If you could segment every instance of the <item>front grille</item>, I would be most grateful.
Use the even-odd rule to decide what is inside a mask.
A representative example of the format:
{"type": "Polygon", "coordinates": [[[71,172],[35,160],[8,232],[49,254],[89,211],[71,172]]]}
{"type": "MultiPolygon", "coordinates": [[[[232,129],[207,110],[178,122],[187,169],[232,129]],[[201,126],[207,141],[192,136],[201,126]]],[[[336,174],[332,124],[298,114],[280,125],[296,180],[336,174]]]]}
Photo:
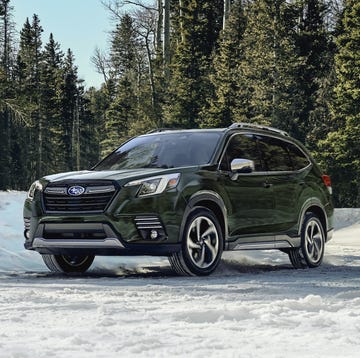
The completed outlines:
{"type": "Polygon", "coordinates": [[[63,213],[86,212],[103,212],[106,208],[114,195],[116,190],[114,185],[110,183],[104,183],[95,182],[91,183],[73,183],[51,184],[46,187],[43,194],[45,211],[48,213],[63,213]],[[72,187],[81,187],[85,190],[83,193],[76,196],[70,196],[68,189],[72,187]]]}
{"type": "Polygon", "coordinates": [[[102,224],[95,223],[77,224],[50,224],[44,224],[43,238],[48,239],[104,239],[107,237],[106,233],[102,224]]]}

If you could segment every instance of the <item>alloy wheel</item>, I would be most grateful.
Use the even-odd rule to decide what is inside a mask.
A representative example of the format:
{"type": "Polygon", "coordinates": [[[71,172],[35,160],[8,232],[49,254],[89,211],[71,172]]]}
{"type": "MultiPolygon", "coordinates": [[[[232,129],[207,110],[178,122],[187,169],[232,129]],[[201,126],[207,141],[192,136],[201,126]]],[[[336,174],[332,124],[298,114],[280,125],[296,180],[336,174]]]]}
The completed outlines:
{"type": "Polygon", "coordinates": [[[308,259],[312,263],[316,263],[321,259],[324,247],[324,242],[323,231],[320,226],[319,222],[314,220],[310,220],[307,224],[305,231],[305,240],[303,248],[308,259]]]}
{"type": "Polygon", "coordinates": [[[219,250],[219,238],[216,226],[210,219],[204,216],[199,216],[192,222],[188,230],[186,242],[190,258],[194,265],[202,269],[207,268],[213,264],[217,257],[219,250]]]}

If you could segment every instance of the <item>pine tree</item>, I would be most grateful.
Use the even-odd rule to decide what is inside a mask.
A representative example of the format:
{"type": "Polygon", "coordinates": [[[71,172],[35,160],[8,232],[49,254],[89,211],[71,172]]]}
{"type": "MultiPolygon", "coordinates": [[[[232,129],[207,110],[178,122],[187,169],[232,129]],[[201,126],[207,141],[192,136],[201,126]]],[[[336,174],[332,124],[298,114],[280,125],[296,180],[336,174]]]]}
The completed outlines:
{"type": "MultiPolygon", "coordinates": [[[[237,0],[231,7],[231,12],[226,21],[226,25],[220,40],[221,42],[213,61],[213,72],[210,76],[211,83],[214,89],[214,95],[208,98],[208,102],[202,113],[202,126],[207,127],[216,127],[227,126],[236,121],[242,119],[237,117],[237,112],[243,105],[244,99],[239,96],[241,84],[241,76],[239,72],[239,64],[243,56],[242,51],[242,40],[246,26],[246,18],[244,12],[244,6],[241,0],[237,0]]],[[[229,6],[228,0],[226,0],[226,5],[229,6]]]]}
{"type": "Polygon", "coordinates": [[[94,136],[92,145],[94,155],[93,160],[91,164],[94,165],[100,158],[103,154],[108,152],[112,146],[116,147],[116,144],[110,144],[107,151],[107,146],[100,142],[105,140],[107,134],[104,129],[106,121],[106,112],[109,108],[114,96],[114,88],[113,81],[110,79],[105,85],[105,83],[97,90],[93,87],[88,90],[85,94],[85,99],[87,102],[87,106],[95,123],[93,135],[94,136]]]}
{"type": "Polygon", "coordinates": [[[60,134],[61,132],[60,144],[63,154],[63,166],[64,170],[75,170],[76,168],[77,133],[79,124],[78,115],[78,107],[77,68],[74,63],[74,57],[72,52],[69,48],[64,60],[62,71],[61,96],[61,113],[60,134]]]}
{"type": "Polygon", "coordinates": [[[172,71],[167,104],[165,111],[165,124],[176,127],[198,127],[201,121],[200,114],[202,109],[206,103],[206,99],[211,91],[211,87],[209,79],[209,70],[211,62],[211,55],[215,49],[217,40],[222,26],[222,21],[223,1],[218,0],[211,2],[203,0],[183,0],[182,3],[180,22],[180,33],[177,40],[177,46],[171,64],[171,71],[172,71]]]}
{"type": "Polygon", "coordinates": [[[78,168],[83,169],[89,169],[95,165],[100,159],[100,141],[99,136],[103,129],[101,118],[97,117],[96,113],[100,110],[102,105],[101,101],[97,103],[97,108],[95,109],[92,101],[97,91],[92,86],[89,90],[85,91],[83,86],[78,84],[79,100],[78,107],[80,124],[79,133],[79,147],[81,155],[76,159],[80,161],[77,164],[78,168]]]}
{"type": "Polygon", "coordinates": [[[136,71],[139,58],[138,54],[139,50],[139,41],[137,33],[135,29],[134,21],[130,15],[124,14],[117,25],[115,30],[112,34],[110,55],[110,59],[112,67],[112,77],[118,79],[124,76],[128,76],[133,75],[136,71]]]}
{"type": "Polygon", "coordinates": [[[326,132],[326,123],[329,116],[329,103],[331,98],[333,58],[333,45],[330,36],[330,32],[326,27],[325,20],[327,9],[323,0],[302,0],[297,4],[298,8],[300,21],[298,31],[296,35],[296,46],[299,59],[297,69],[298,99],[300,100],[295,104],[298,111],[297,126],[293,134],[300,140],[306,143],[310,149],[314,149],[319,138],[322,138],[326,132]]]}
{"type": "Polygon", "coordinates": [[[295,18],[291,6],[284,0],[255,0],[247,6],[247,26],[243,38],[243,57],[239,66],[239,79],[240,85],[239,96],[242,100],[242,104],[237,113],[238,119],[270,125],[292,132],[294,123],[293,119],[296,114],[296,109],[294,105],[296,82],[293,78],[296,64],[296,57],[294,49],[294,40],[295,18]]]}
{"type": "Polygon", "coordinates": [[[27,167],[25,171],[27,174],[26,182],[30,183],[45,174],[43,171],[44,137],[45,130],[43,120],[40,111],[40,82],[41,70],[42,52],[41,48],[42,44],[41,37],[42,29],[38,16],[34,14],[31,25],[28,19],[27,19],[20,33],[20,45],[18,54],[17,69],[17,75],[19,95],[23,100],[27,111],[29,115],[29,127],[26,134],[28,146],[26,156],[27,167]],[[32,145],[36,140],[37,146],[32,145]]]}
{"type": "Polygon", "coordinates": [[[130,126],[136,116],[136,110],[133,104],[136,100],[132,85],[128,78],[124,77],[118,83],[115,97],[105,114],[105,134],[104,138],[101,142],[102,151],[102,155],[108,154],[123,142],[128,139],[130,126]]]}
{"type": "Polygon", "coordinates": [[[47,135],[47,140],[44,141],[43,166],[43,171],[48,174],[56,171],[60,166],[59,160],[61,160],[59,155],[62,151],[59,143],[61,126],[60,127],[61,109],[61,104],[59,96],[61,89],[62,64],[63,54],[60,49],[60,45],[54,39],[52,34],[50,33],[49,42],[45,45],[42,58],[40,80],[40,98],[39,102],[40,106],[40,111],[47,135]]]}
{"type": "Polygon", "coordinates": [[[337,84],[335,88],[335,93],[333,107],[333,113],[334,129],[321,144],[323,163],[327,168],[332,176],[333,182],[335,200],[335,204],[342,207],[360,207],[360,201],[360,89],[360,76],[359,72],[360,64],[360,3],[356,0],[346,0],[344,12],[339,33],[336,42],[338,47],[338,51],[335,57],[337,84]]]}
{"type": "MultiPolygon", "coordinates": [[[[108,85],[108,95],[111,97],[110,104],[105,113],[105,137],[101,142],[101,153],[105,154],[117,147],[124,139],[128,138],[130,130],[139,119],[139,115],[150,99],[144,97],[144,87],[148,89],[147,81],[144,81],[144,76],[143,72],[146,68],[144,64],[144,55],[138,31],[136,30],[133,18],[126,13],[120,19],[119,23],[114,31],[111,43],[110,58],[112,66],[112,76],[111,81],[108,85]]],[[[144,116],[140,119],[144,121],[144,116]]]]}

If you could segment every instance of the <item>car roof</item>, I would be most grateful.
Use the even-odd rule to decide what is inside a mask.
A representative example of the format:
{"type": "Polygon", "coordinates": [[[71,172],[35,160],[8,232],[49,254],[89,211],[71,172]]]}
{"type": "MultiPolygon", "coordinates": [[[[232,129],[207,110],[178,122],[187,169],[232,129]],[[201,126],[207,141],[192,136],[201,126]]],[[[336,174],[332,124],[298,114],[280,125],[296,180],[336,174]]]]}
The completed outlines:
{"type": "Polygon", "coordinates": [[[180,134],[185,132],[190,133],[192,132],[197,133],[213,132],[214,133],[224,133],[229,131],[244,130],[248,130],[270,134],[270,133],[279,135],[281,136],[290,137],[287,132],[279,129],[268,126],[256,124],[254,123],[239,122],[231,124],[228,128],[220,128],[186,129],[181,129],[161,128],[153,130],[143,135],[152,135],[152,134],[156,135],[164,133],[169,134],[169,133],[180,134]]]}

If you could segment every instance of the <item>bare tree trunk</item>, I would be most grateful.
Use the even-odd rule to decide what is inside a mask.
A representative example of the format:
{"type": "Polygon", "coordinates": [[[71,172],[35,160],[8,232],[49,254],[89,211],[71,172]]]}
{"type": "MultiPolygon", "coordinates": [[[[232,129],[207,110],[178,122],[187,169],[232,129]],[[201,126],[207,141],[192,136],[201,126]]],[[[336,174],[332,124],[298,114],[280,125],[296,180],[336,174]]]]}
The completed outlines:
{"type": "Polygon", "coordinates": [[[179,0],[179,25],[180,29],[181,41],[184,42],[184,38],[183,17],[183,0],[179,0]]]}
{"type": "Polygon", "coordinates": [[[230,12],[231,2],[231,0],[224,0],[224,5],[223,22],[223,30],[225,29],[230,12]]]}
{"type": "Polygon", "coordinates": [[[37,49],[36,51],[35,58],[36,88],[37,93],[36,94],[36,101],[37,105],[36,118],[38,121],[38,159],[37,157],[38,163],[38,175],[36,176],[40,177],[43,176],[43,129],[43,120],[41,110],[39,94],[40,82],[40,77],[39,79],[40,73],[39,65],[40,61],[40,55],[37,44],[36,44],[35,48],[37,49]]]}
{"type": "Polygon", "coordinates": [[[149,67],[149,77],[151,93],[151,102],[153,111],[155,111],[156,95],[155,90],[155,86],[153,68],[151,56],[151,52],[149,44],[148,33],[147,36],[145,38],[145,42],[147,55],[149,67]]]}
{"type": "Polygon", "coordinates": [[[162,0],[158,0],[158,19],[156,27],[156,51],[159,55],[162,51],[162,47],[163,45],[162,43],[163,23],[163,9],[162,0]]]}
{"type": "Polygon", "coordinates": [[[71,135],[71,147],[70,154],[71,160],[70,158],[71,164],[71,171],[75,169],[74,161],[75,155],[75,141],[76,123],[76,113],[75,110],[72,114],[71,135]]]}
{"type": "Polygon", "coordinates": [[[80,170],[80,134],[79,113],[79,105],[78,96],[76,96],[75,103],[75,105],[73,109],[72,132],[71,137],[71,150],[72,168],[74,168],[74,164],[75,164],[75,168],[76,170],[80,170]]]}
{"type": "Polygon", "coordinates": [[[108,68],[106,56],[104,55],[98,47],[96,47],[95,50],[94,54],[91,58],[91,61],[96,68],[97,72],[101,74],[102,74],[105,84],[108,80],[108,68]]]}
{"type": "Polygon", "coordinates": [[[170,61],[170,0],[163,0],[164,7],[163,10],[163,34],[164,32],[163,41],[163,46],[164,66],[164,70],[165,78],[169,78],[169,68],[168,68],[170,61]]]}
{"type": "Polygon", "coordinates": [[[9,74],[9,59],[10,53],[9,55],[10,50],[9,45],[9,14],[8,3],[4,1],[3,7],[4,5],[3,25],[4,40],[3,53],[3,59],[2,59],[4,70],[5,68],[5,74],[7,78],[9,74]]]}
{"type": "MultiPolygon", "coordinates": [[[[0,57],[0,64],[4,71],[5,77],[8,81],[10,74],[10,45],[9,47],[10,39],[10,9],[8,1],[4,1],[2,5],[3,5],[3,11],[2,16],[3,24],[0,28],[0,33],[3,32],[3,54],[1,59],[0,57]]],[[[9,109],[5,105],[3,114],[5,121],[5,137],[4,146],[4,150],[1,155],[4,157],[5,166],[3,182],[7,188],[11,183],[11,178],[10,174],[11,168],[11,134],[12,130],[11,119],[11,113],[9,109]]],[[[5,87],[5,91],[4,95],[7,96],[7,87],[5,87]]]]}
{"type": "Polygon", "coordinates": [[[75,148],[76,166],[76,170],[79,171],[80,169],[80,125],[79,102],[79,97],[78,94],[76,98],[75,111],[75,129],[76,141],[75,148]]]}
{"type": "Polygon", "coordinates": [[[43,174],[43,121],[42,116],[40,112],[40,106],[38,106],[37,116],[38,118],[39,123],[38,124],[38,159],[37,157],[38,163],[38,175],[36,176],[40,177],[43,176],[44,172],[43,174]]]}

